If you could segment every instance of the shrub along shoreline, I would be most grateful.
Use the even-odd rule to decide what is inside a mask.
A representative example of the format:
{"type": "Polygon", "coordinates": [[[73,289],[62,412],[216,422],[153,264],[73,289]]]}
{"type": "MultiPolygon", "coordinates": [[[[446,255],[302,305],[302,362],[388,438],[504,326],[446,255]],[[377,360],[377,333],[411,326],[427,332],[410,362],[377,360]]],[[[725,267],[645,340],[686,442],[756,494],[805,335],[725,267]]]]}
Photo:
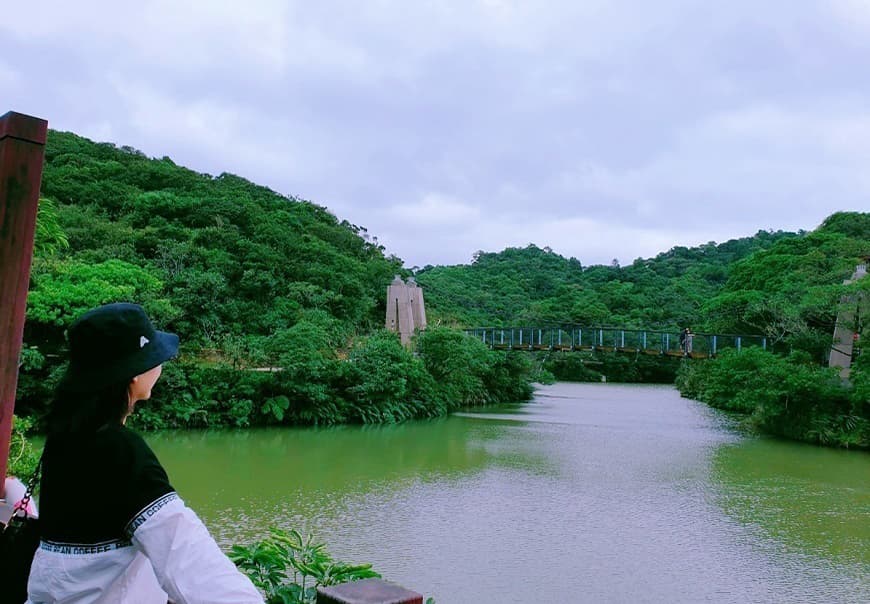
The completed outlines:
{"type": "Polygon", "coordinates": [[[402,347],[396,334],[382,330],[357,339],[348,351],[340,352],[329,346],[322,333],[308,325],[297,325],[284,343],[286,347],[275,371],[254,371],[225,364],[205,364],[181,361],[165,365],[164,382],[156,389],[154,398],[137,410],[132,424],[142,429],[191,428],[222,426],[243,427],[267,425],[326,425],[346,423],[397,423],[413,419],[439,417],[461,407],[528,400],[532,394],[530,361],[521,355],[490,350],[481,343],[459,332],[443,328],[435,328],[419,334],[416,339],[416,354],[402,347]]]}
{"type": "Polygon", "coordinates": [[[862,449],[870,449],[870,361],[865,354],[856,361],[849,381],[841,380],[837,369],[821,367],[805,352],[798,350],[785,358],[757,348],[746,348],[741,352],[727,350],[714,360],[684,363],[678,372],[676,385],[682,396],[704,402],[713,407],[744,415],[746,426],[767,434],[827,446],[862,449]]]}
{"type": "MultiPolygon", "coordinates": [[[[282,350],[272,370],[261,371],[225,360],[217,362],[183,357],[165,364],[162,377],[149,401],[139,404],[129,423],[133,428],[145,430],[282,425],[328,425],[346,423],[397,423],[413,419],[439,417],[462,407],[526,401],[532,397],[533,364],[528,354],[490,350],[481,342],[458,331],[438,326],[417,334],[414,353],[402,346],[397,335],[383,329],[355,339],[347,349],[337,349],[327,329],[310,322],[300,322],[283,333],[278,344],[282,350]]],[[[62,365],[47,370],[22,373],[23,390],[29,394],[30,421],[38,428],[47,408],[52,387],[63,371],[62,365]]]]}

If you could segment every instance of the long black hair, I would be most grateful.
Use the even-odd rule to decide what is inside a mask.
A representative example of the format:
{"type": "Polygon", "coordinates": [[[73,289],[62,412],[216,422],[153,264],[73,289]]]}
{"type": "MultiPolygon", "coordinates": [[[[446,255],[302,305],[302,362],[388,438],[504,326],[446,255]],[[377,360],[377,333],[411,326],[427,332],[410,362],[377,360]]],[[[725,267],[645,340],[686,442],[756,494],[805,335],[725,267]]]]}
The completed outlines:
{"type": "Polygon", "coordinates": [[[47,430],[49,436],[54,435],[82,433],[93,433],[105,426],[121,424],[129,409],[129,397],[128,388],[130,381],[126,379],[86,391],[81,391],[64,388],[62,384],[56,388],[47,418],[47,430]]]}

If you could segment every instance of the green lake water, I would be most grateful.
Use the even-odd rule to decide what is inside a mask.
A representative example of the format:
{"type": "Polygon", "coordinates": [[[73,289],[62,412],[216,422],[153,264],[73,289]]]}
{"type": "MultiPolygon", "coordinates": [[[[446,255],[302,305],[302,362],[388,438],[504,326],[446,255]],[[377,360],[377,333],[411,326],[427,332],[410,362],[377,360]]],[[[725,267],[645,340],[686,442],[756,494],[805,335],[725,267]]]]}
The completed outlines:
{"type": "Polygon", "coordinates": [[[182,497],[199,513],[223,547],[256,539],[273,526],[317,533],[339,560],[373,563],[386,578],[436,598],[437,604],[552,602],[870,602],[870,454],[827,449],[740,434],[727,417],[699,403],[681,398],[672,387],[561,383],[539,388],[532,403],[455,414],[443,419],[392,426],[249,430],[236,432],[172,432],[147,436],[182,497]]]}

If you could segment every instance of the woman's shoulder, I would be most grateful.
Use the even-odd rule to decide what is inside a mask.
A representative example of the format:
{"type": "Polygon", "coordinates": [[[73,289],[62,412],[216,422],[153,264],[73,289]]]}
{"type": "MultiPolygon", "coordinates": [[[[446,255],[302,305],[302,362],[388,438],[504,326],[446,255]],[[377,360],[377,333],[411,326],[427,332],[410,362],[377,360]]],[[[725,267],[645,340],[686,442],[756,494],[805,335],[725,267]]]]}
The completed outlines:
{"type": "Polygon", "coordinates": [[[106,444],[110,446],[114,446],[125,451],[135,459],[154,458],[154,453],[143,437],[137,432],[122,425],[105,428],[105,434],[106,444]]]}
{"type": "Polygon", "coordinates": [[[75,460],[89,460],[93,464],[113,467],[135,465],[155,460],[154,453],[141,435],[121,425],[106,426],[92,433],[73,433],[49,435],[46,444],[46,454],[53,460],[63,460],[71,462],[75,460]]]}
{"type": "Polygon", "coordinates": [[[127,444],[131,446],[140,446],[145,444],[143,437],[135,431],[121,424],[111,424],[101,427],[94,435],[95,440],[101,440],[105,442],[111,442],[127,444]]]}
{"type": "Polygon", "coordinates": [[[145,500],[139,503],[147,503],[151,501],[148,497],[160,495],[173,490],[164,469],[154,453],[143,437],[139,433],[124,426],[120,425],[106,429],[106,438],[111,441],[113,446],[121,450],[119,456],[124,459],[123,463],[126,468],[125,473],[128,478],[136,484],[134,491],[138,493],[145,493],[145,500]]]}
{"type": "Polygon", "coordinates": [[[155,472],[165,475],[157,458],[142,436],[136,432],[121,425],[105,426],[96,432],[86,433],[73,433],[49,435],[45,446],[44,467],[54,473],[58,469],[62,473],[86,466],[95,475],[107,474],[117,480],[123,475],[133,480],[144,472],[155,472]]]}
{"type": "Polygon", "coordinates": [[[118,424],[107,428],[107,432],[116,438],[133,446],[148,446],[142,435],[127,426],[118,424]]]}

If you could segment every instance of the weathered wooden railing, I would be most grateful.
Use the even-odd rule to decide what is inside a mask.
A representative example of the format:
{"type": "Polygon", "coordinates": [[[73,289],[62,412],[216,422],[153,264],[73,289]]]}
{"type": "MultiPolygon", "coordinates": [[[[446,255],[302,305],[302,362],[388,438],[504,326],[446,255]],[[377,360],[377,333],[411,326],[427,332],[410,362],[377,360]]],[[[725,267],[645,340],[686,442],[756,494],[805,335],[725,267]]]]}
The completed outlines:
{"type": "Polygon", "coordinates": [[[47,121],[17,113],[10,112],[0,116],[0,498],[3,495],[11,433],[18,372],[18,364],[22,343],[25,315],[25,306],[29,283],[38,202],[47,130],[47,121]]]}
{"type": "Polygon", "coordinates": [[[423,604],[423,596],[420,594],[380,579],[365,579],[328,587],[318,588],[317,604],[423,604]]]}

